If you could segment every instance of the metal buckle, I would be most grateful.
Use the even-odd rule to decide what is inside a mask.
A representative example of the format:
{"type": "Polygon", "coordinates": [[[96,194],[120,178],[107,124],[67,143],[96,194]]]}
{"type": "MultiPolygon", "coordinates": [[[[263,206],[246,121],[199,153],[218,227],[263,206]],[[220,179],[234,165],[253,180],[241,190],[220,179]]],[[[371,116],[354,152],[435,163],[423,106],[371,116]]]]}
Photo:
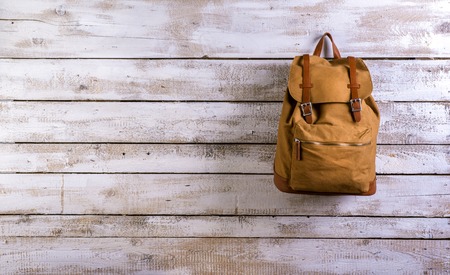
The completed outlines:
{"type": "Polygon", "coordinates": [[[354,112],[358,112],[362,110],[361,98],[356,98],[354,99],[350,99],[351,111],[354,112]],[[359,102],[359,108],[355,108],[353,104],[357,102],[358,104],[359,102]]]}
{"type": "Polygon", "coordinates": [[[312,115],[312,104],[311,102],[307,102],[305,103],[301,103],[300,106],[302,113],[303,116],[307,116],[312,115]],[[306,107],[309,106],[309,110],[311,110],[307,113],[305,113],[305,107],[306,107]]]}

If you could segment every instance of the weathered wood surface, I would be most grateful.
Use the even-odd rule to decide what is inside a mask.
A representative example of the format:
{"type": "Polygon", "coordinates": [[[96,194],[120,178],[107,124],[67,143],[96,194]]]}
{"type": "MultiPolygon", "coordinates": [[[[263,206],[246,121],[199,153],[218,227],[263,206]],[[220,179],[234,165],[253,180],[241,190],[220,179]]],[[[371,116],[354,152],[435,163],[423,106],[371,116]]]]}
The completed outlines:
{"type": "Polygon", "coordinates": [[[3,45],[0,51],[1,57],[86,57],[90,58],[103,57],[107,58],[128,57],[201,57],[205,55],[212,57],[290,57],[297,54],[310,52],[319,36],[325,31],[332,31],[342,52],[349,55],[377,57],[450,57],[449,15],[450,5],[447,0],[402,2],[396,1],[323,1],[273,1],[263,3],[255,0],[241,1],[236,0],[217,3],[206,1],[119,1],[107,2],[98,0],[68,1],[39,0],[30,2],[16,1],[5,1],[0,8],[0,39],[3,45]]]}
{"type": "Polygon", "coordinates": [[[277,1],[233,0],[229,1],[37,0],[33,1],[4,1],[0,6],[0,180],[0,270],[2,274],[335,274],[450,274],[450,47],[450,4],[447,0],[427,1],[316,1],[277,1]],[[310,52],[324,30],[332,33],[343,56],[352,55],[365,58],[374,81],[374,97],[378,100],[382,115],[377,158],[377,193],[372,197],[295,195],[282,193],[275,188],[272,176],[277,124],[292,56],[310,52]]]}
{"type": "Polygon", "coordinates": [[[160,238],[147,239],[136,238],[0,238],[0,258],[4,264],[2,270],[4,274],[59,274],[63,273],[80,274],[250,274],[314,274],[318,273],[335,274],[371,274],[375,272],[381,274],[445,274],[450,272],[450,240],[374,240],[280,239],[178,238],[174,239],[160,238]]]}
{"type": "MultiPolygon", "coordinates": [[[[128,173],[264,173],[268,174],[273,172],[273,158],[275,151],[275,145],[253,144],[140,144],[0,144],[0,156],[3,160],[0,164],[0,172],[8,173],[15,172],[47,172],[128,173]]],[[[377,153],[377,173],[386,174],[450,174],[450,147],[446,145],[379,145],[377,153]]]]}
{"type": "Polygon", "coordinates": [[[24,216],[0,216],[0,233],[2,237],[26,237],[31,236],[40,237],[113,238],[254,238],[322,238],[345,239],[378,238],[411,239],[450,239],[450,218],[411,218],[347,217],[263,216],[97,216],[84,215],[80,216],[39,216],[28,215],[24,216]]]}
{"type": "MultiPolygon", "coordinates": [[[[0,59],[0,99],[7,100],[109,100],[152,101],[281,101],[284,95],[291,60],[147,60],[103,60],[95,59],[67,60],[0,59]]],[[[365,60],[373,79],[375,99],[383,101],[439,101],[450,100],[450,60],[365,60]]]]}
{"type": "MultiPolygon", "coordinates": [[[[227,102],[213,103],[197,102],[193,103],[165,102],[148,102],[142,103],[128,102],[4,102],[0,104],[0,122],[4,131],[0,131],[0,141],[5,142],[121,142],[156,143],[276,143],[278,122],[282,103],[233,103],[227,102]]],[[[382,117],[378,142],[382,144],[450,144],[450,103],[441,102],[439,103],[380,103],[379,106],[382,117]]]]}
{"type": "Polygon", "coordinates": [[[165,174],[13,174],[0,174],[0,213],[14,215],[39,214],[152,215],[281,215],[356,216],[421,217],[450,217],[450,176],[377,176],[378,189],[376,195],[369,197],[347,196],[303,196],[280,193],[274,185],[272,175],[192,174],[182,175],[165,174]]]}

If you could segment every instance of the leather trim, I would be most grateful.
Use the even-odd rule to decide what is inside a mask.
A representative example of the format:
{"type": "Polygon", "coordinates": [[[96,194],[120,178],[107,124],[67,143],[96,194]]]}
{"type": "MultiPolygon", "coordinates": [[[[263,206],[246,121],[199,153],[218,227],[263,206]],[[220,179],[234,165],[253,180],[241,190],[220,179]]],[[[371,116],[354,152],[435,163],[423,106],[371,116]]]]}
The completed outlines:
{"type": "Polygon", "coordinates": [[[321,56],[320,55],[322,51],[324,40],[325,37],[328,36],[331,42],[333,51],[333,58],[336,59],[340,59],[341,57],[340,53],[337,47],[334,42],[332,37],[330,33],[326,32],[321,38],[315,48],[313,55],[317,56],[321,56]]]}
{"type": "Polygon", "coordinates": [[[282,177],[275,172],[274,173],[274,183],[278,190],[282,192],[289,193],[301,194],[316,195],[347,195],[366,196],[370,196],[375,194],[376,192],[376,178],[372,181],[370,182],[369,189],[367,192],[354,194],[352,193],[343,193],[321,192],[316,192],[300,191],[294,190],[289,186],[288,179],[282,177]]]}
{"type": "Polygon", "coordinates": [[[350,104],[355,104],[355,106],[352,105],[352,109],[353,107],[358,110],[356,111],[352,111],[352,115],[355,122],[360,122],[361,118],[361,101],[358,94],[358,89],[360,88],[360,84],[357,83],[356,62],[356,61],[355,57],[350,56],[346,59],[348,59],[349,69],[350,73],[349,74],[350,84],[348,84],[348,88],[350,88],[351,94],[351,99],[354,100],[358,99],[360,100],[358,101],[353,102],[350,104]]]}
{"type": "Polygon", "coordinates": [[[274,173],[274,181],[275,185],[279,191],[289,193],[297,193],[289,186],[288,182],[288,179],[282,177],[275,172],[274,173]]]}
{"type": "Polygon", "coordinates": [[[360,194],[363,195],[368,196],[372,195],[376,193],[376,177],[372,182],[370,182],[369,189],[367,192],[360,194]]]}
{"type": "Polygon", "coordinates": [[[310,66],[310,59],[308,54],[303,55],[303,63],[302,82],[303,83],[298,86],[303,90],[302,93],[302,104],[306,104],[305,105],[301,107],[302,113],[307,123],[310,124],[312,123],[312,109],[310,93],[311,95],[311,89],[313,86],[311,82],[309,64],[310,66]]]}

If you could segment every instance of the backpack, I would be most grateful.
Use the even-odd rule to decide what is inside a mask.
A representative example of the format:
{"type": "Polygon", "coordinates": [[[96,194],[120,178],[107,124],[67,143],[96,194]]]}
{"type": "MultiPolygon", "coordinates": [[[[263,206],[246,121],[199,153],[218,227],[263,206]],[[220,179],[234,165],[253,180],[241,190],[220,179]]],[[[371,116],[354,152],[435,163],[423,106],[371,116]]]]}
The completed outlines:
{"type": "Polygon", "coordinates": [[[289,193],[373,195],[376,191],[376,175],[375,170],[376,142],[380,120],[378,107],[372,95],[372,83],[369,71],[363,60],[353,57],[341,58],[340,53],[329,33],[325,33],[319,41],[312,55],[296,56],[291,64],[287,90],[284,99],[278,129],[278,134],[274,166],[274,183],[280,191],[289,193]],[[320,57],[325,37],[330,39],[334,57],[331,61],[320,57]]]}

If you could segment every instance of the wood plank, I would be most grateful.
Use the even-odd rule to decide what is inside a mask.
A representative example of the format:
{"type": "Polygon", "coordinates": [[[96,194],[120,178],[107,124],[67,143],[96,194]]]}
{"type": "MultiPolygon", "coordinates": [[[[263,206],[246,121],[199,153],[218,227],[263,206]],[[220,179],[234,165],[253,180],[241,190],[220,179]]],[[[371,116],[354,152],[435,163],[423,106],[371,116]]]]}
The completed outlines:
{"type": "Polygon", "coordinates": [[[169,239],[163,238],[149,239],[131,238],[3,238],[0,241],[0,264],[6,274],[28,273],[39,274],[55,274],[68,273],[85,274],[89,273],[126,274],[220,274],[311,274],[315,273],[362,274],[409,274],[415,273],[442,274],[450,272],[450,240],[340,240],[314,239],[274,239],[196,238],[192,239],[186,238],[169,239]]]}
{"type": "Polygon", "coordinates": [[[84,103],[64,102],[60,103],[48,102],[10,102],[2,104],[0,123],[7,131],[1,131],[0,140],[8,142],[155,142],[173,143],[194,142],[235,142],[242,143],[256,141],[264,143],[274,140],[278,118],[275,114],[281,112],[281,104],[253,103],[249,104],[241,103],[164,103],[96,102],[84,103]]]}
{"type": "MultiPolygon", "coordinates": [[[[0,98],[6,100],[134,100],[159,101],[282,101],[286,87],[289,68],[291,60],[212,60],[105,60],[88,59],[50,60],[4,59],[0,61],[0,88],[2,92],[0,98]]],[[[374,95],[378,101],[450,101],[450,60],[366,60],[373,78],[374,95]]]]}
{"type": "MultiPolygon", "coordinates": [[[[276,143],[278,122],[282,103],[268,103],[192,102],[188,103],[182,102],[147,102],[143,103],[135,102],[2,102],[0,106],[0,124],[4,130],[0,132],[0,142],[127,142],[152,143],[276,143]]],[[[378,142],[382,144],[450,144],[450,118],[450,102],[422,103],[379,103],[382,119],[378,142]]]]}
{"type": "MultiPolygon", "coordinates": [[[[260,173],[271,174],[273,170],[273,158],[275,151],[275,145],[253,144],[249,145],[237,144],[184,144],[180,145],[172,144],[0,144],[0,172],[6,173],[17,172],[35,173],[40,172],[105,173],[224,173],[260,173]]],[[[450,170],[449,154],[450,146],[442,145],[379,145],[376,162],[377,172],[383,174],[449,174],[450,170]]]]}
{"type": "Polygon", "coordinates": [[[369,197],[347,196],[326,196],[296,195],[281,193],[274,187],[272,175],[262,175],[186,174],[63,174],[0,174],[0,213],[13,215],[32,214],[84,214],[105,215],[109,214],[126,215],[303,215],[326,216],[377,216],[400,217],[450,217],[450,176],[378,176],[378,189],[376,195],[369,197]]]}
{"type": "Polygon", "coordinates": [[[200,57],[206,55],[213,57],[290,57],[296,54],[311,52],[320,35],[325,31],[333,33],[342,53],[357,56],[384,57],[450,57],[450,49],[444,45],[450,45],[448,12],[450,8],[447,0],[427,2],[419,1],[402,2],[387,0],[373,2],[347,1],[343,2],[310,0],[306,1],[273,1],[265,3],[254,0],[233,0],[217,4],[206,1],[182,1],[174,3],[161,0],[148,2],[119,0],[112,3],[96,0],[62,1],[40,0],[30,2],[12,1],[4,2],[0,8],[0,27],[3,31],[0,35],[3,46],[0,50],[1,57],[83,57],[126,58],[145,57],[200,57]]]}
{"type": "Polygon", "coordinates": [[[69,237],[84,238],[211,238],[215,237],[240,238],[341,238],[347,239],[376,238],[415,239],[450,239],[450,218],[413,218],[323,217],[316,217],[248,216],[97,216],[32,216],[0,216],[0,237],[56,237],[65,238],[69,237]]]}

